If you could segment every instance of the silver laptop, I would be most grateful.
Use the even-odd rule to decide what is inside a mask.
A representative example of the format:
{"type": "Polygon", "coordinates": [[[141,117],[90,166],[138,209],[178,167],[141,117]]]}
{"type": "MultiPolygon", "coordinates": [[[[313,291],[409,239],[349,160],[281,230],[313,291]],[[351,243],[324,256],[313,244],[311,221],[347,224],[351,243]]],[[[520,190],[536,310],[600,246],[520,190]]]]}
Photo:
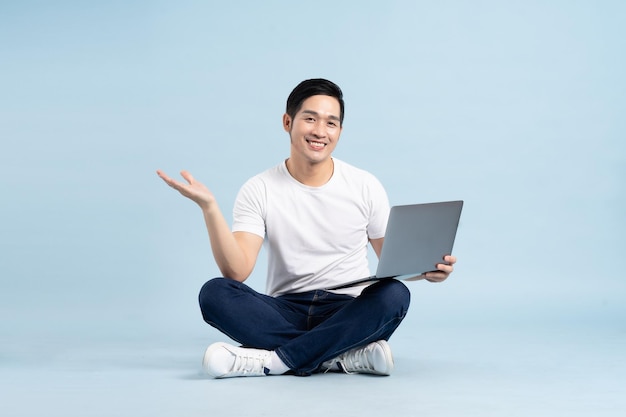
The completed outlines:
{"type": "Polygon", "coordinates": [[[444,263],[443,256],[451,254],[457,231],[461,213],[463,201],[435,202],[434,203],[393,206],[390,212],[384,242],[377,269],[376,275],[327,289],[339,289],[387,278],[408,278],[428,272],[436,270],[436,264],[444,263]]]}

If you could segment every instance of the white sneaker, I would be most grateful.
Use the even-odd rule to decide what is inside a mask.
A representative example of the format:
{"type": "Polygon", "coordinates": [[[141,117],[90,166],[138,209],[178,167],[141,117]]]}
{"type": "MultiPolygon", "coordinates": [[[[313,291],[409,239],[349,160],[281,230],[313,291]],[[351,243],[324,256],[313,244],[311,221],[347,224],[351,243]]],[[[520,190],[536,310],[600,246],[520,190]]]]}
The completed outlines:
{"type": "Polygon", "coordinates": [[[210,375],[216,378],[222,378],[246,376],[265,376],[269,371],[270,356],[271,352],[266,350],[238,347],[224,343],[219,342],[211,345],[207,348],[203,358],[203,369],[210,375]]]}
{"type": "Polygon", "coordinates": [[[387,376],[391,374],[394,368],[394,364],[390,346],[385,340],[380,340],[363,347],[353,349],[322,365],[322,369],[330,370],[336,365],[344,372],[349,374],[354,373],[363,373],[381,375],[387,376]]]}

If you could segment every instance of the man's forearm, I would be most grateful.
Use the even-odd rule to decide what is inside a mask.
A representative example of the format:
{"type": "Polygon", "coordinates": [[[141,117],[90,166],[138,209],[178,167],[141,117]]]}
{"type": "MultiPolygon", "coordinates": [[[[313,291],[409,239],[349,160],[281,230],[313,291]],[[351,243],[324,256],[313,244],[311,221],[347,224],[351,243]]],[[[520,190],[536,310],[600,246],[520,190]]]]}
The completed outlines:
{"type": "Polygon", "coordinates": [[[210,207],[202,209],[205,222],[207,229],[214,258],[223,276],[242,282],[250,275],[252,268],[244,250],[240,247],[222,213],[217,204],[213,203],[210,207]]]}

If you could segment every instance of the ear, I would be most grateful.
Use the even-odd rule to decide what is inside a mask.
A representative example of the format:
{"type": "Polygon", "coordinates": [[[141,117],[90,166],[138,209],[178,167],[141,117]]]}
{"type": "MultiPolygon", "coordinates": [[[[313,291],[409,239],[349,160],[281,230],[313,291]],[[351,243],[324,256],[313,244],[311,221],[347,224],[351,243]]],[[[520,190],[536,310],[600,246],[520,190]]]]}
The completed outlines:
{"type": "Polygon", "coordinates": [[[286,132],[290,132],[292,125],[292,120],[290,116],[286,113],[283,116],[283,127],[286,132]]]}

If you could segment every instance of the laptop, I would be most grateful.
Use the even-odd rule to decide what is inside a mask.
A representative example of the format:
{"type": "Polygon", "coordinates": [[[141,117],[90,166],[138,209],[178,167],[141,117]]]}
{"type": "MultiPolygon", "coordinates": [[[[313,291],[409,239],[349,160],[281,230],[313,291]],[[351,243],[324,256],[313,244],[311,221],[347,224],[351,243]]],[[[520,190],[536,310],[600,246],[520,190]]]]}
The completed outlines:
{"type": "Polygon", "coordinates": [[[393,206],[390,211],[384,242],[382,250],[375,275],[338,286],[327,288],[329,290],[340,289],[388,278],[405,279],[436,270],[436,264],[444,263],[443,256],[451,254],[457,231],[461,213],[463,200],[431,203],[393,206]]]}

